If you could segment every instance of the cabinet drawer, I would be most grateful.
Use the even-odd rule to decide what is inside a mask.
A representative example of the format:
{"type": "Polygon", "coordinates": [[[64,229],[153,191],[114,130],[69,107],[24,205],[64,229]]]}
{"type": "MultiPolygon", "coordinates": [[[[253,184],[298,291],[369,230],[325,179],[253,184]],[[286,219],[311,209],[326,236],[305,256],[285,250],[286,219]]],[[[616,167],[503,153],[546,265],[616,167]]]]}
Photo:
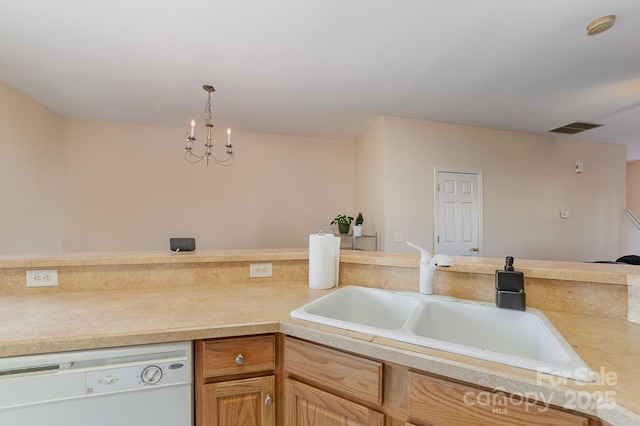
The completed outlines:
{"type": "Polygon", "coordinates": [[[203,359],[202,377],[207,378],[275,370],[275,335],[266,335],[198,341],[203,359]]]}
{"type": "Polygon", "coordinates": [[[289,338],[286,338],[284,347],[285,367],[289,375],[293,375],[301,379],[323,387],[327,389],[339,392],[350,397],[380,405],[383,401],[383,363],[363,358],[310,343],[289,338]]]}
{"type": "Polygon", "coordinates": [[[586,426],[590,423],[587,418],[548,407],[527,404],[515,398],[510,398],[510,394],[499,392],[494,392],[443,380],[413,372],[409,372],[409,415],[411,420],[435,426],[446,426],[454,424],[471,424],[481,426],[492,426],[497,424],[529,426],[586,426]]]}

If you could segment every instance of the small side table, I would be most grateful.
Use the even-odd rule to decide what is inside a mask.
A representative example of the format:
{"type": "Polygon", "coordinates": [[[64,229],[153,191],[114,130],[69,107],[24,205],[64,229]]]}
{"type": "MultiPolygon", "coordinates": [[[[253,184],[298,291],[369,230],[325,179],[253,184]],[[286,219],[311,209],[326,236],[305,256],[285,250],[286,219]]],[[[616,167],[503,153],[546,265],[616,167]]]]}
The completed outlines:
{"type": "Polygon", "coordinates": [[[337,234],[341,239],[341,248],[349,248],[352,250],[360,250],[377,251],[377,231],[372,234],[364,234],[360,236],[354,236],[352,233],[348,234],[337,234]],[[350,246],[343,247],[343,242],[348,238],[351,242],[350,246]],[[359,243],[362,242],[362,244],[359,243]]]}

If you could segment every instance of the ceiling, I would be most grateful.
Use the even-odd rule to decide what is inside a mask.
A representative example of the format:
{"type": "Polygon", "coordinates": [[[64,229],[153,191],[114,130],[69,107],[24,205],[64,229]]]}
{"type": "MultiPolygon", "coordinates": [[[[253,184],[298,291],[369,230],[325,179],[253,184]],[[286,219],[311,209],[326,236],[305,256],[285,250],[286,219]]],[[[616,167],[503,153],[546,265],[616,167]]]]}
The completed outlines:
{"type": "Polygon", "coordinates": [[[188,126],[189,119],[201,117],[207,95],[201,85],[210,84],[217,88],[212,98],[215,125],[243,131],[347,139],[358,137],[381,114],[541,134],[550,129],[577,120],[607,124],[600,128],[565,137],[628,145],[628,160],[640,159],[640,4],[634,0],[346,0],[179,0],[0,0],[0,79],[63,116],[144,123],[188,126]],[[589,38],[584,28],[591,20],[610,14],[618,15],[613,29],[589,38]]]}

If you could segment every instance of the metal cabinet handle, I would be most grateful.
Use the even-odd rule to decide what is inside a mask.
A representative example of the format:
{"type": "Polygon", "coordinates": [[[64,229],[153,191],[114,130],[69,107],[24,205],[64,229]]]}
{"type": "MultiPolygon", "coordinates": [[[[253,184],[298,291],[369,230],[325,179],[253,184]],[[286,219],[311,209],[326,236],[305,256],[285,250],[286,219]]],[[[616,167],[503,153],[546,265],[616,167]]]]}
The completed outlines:
{"type": "Polygon", "coordinates": [[[244,363],[244,356],[242,354],[238,354],[235,359],[236,364],[241,365],[244,363]]]}
{"type": "Polygon", "coordinates": [[[264,403],[266,406],[270,406],[273,402],[273,401],[272,397],[268,394],[265,399],[264,402],[264,403]]]}

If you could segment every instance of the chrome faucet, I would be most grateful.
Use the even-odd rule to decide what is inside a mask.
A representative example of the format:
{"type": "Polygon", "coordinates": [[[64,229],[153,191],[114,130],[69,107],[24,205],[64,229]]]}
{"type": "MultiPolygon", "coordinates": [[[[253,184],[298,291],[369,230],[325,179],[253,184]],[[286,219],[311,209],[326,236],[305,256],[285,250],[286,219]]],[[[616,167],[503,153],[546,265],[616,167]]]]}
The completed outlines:
{"type": "Polygon", "coordinates": [[[454,262],[452,258],[446,255],[441,254],[431,257],[428,251],[408,241],[407,240],[407,245],[420,251],[421,255],[420,260],[419,291],[422,294],[433,294],[432,279],[437,265],[438,266],[447,267],[452,266],[454,262]]]}

